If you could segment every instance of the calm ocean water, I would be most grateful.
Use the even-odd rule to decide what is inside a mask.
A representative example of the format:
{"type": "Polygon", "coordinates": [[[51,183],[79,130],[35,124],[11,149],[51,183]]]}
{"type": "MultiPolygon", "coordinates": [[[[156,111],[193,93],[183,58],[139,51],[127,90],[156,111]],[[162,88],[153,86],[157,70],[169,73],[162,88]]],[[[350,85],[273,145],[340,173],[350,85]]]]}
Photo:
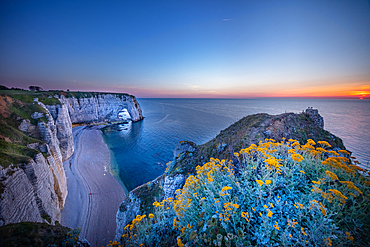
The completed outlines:
{"type": "Polygon", "coordinates": [[[174,149],[177,143],[182,140],[187,140],[202,144],[212,139],[222,130],[243,117],[252,114],[259,113],[278,114],[286,112],[300,112],[311,106],[319,110],[320,114],[324,117],[325,129],[331,132],[342,139],[348,150],[352,151],[354,156],[365,166],[370,162],[370,100],[333,100],[311,99],[250,99],[246,100],[234,99],[138,99],[143,110],[144,120],[140,122],[124,124],[116,126],[109,131],[105,131],[104,138],[112,152],[114,162],[112,170],[119,177],[130,191],[134,188],[155,178],[164,172],[166,163],[172,159],[174,149]]]}

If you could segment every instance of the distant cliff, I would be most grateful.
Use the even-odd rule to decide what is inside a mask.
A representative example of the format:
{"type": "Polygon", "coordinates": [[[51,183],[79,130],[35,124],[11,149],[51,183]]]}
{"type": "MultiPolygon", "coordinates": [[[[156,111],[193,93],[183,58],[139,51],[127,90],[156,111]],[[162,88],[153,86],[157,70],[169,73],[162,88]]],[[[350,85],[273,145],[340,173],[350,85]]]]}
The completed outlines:
{"type": "Polygon", "coordinates": [[[302,145],[309,139],[325,141],[331,144],[332,150],[345,149],[342,140],[324,129],[324,121],[316,109],[308,109],[300,114],[288,113],[277,115],[264,114],[264,113],[247,116],[233,124],[207,143],[200,145],[186,141],[181,142],[175,147],[173,160],[167,163],[167,168],[164,174],[160,176],[156,179],[141,186],[130,192],[128,197],[121,205],[117,213],[116,221],[117,225],[116,240],[119,241],[124,232],[124,227],[132,221],[136,215],[147,215],[153,212],[153,202],[174,197],[175,191],[183,186],[186,179],[189,175],[196,173],[196,167],[204,164],[209,161],[212,156],[221,159],[231,160],[235,165],[237,161],[234,153],[252,144],[257,144],[267,138],[278,141],[292,139],[298,140],[302,145]]]}
{"type": "Polygon", "coordinates": [[[73,154],[74,148],[72,132],[72,123],[82,124],[117,120],[119,111],[126,109],[134,122],[143,119],[141,108],[135,97],[127,94],[64,92],[59,91],[35,92],[12,90],[0,90],[0,97],[0,220],[0,226],[5,224],[22,222],[24,221],[53,223],[60,218],[60,211],[63,207],[68,192],[63,162],[73,154]]]}

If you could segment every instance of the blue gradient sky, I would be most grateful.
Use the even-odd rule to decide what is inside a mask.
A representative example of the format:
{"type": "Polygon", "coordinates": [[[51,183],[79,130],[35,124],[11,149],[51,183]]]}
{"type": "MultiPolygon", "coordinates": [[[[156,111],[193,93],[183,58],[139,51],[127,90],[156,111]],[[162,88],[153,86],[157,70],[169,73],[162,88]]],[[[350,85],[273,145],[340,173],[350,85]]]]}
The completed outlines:
{"type": "Polygon", "coordinates": [[[1,1],[0,14],[0,85],[26,88],[30,85],[37,85],[50,89],[126,92],[142,97],[208,97],[245,98],[263,96],[341,96],[370,94],[370,12],[369,1],[314,0],[308,1],[126,1],[21,1],[1,1]]]}

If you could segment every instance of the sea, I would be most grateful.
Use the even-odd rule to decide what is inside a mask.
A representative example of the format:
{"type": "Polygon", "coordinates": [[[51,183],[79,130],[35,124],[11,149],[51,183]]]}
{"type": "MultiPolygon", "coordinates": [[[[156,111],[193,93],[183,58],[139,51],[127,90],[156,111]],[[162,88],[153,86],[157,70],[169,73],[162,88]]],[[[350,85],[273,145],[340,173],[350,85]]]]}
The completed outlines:
{"type": "Polygon", "coordinates": [[[138,101],[143,111],[144,120],[135,123],[129,122],[105,128],[103,132],[104,139],[111,151],[112,162],[111,169],[112,173],[123,182],[128,192],[140,185],[152,180],[161,175],[165,171],[166,163],[172,160],[174,147],[182,140],[186,140],[201,144],[208,142],[224,129],[245,116],[258,113],[279,114],[289,112],[299,113],[310,107],[318,109],[320,114],[324,119],[324,128],[342,139],[346,148],[360,161],[362,167],[370,169],[370,100],[338,99],[269,98],[249,99],[153,99],[139,98],[138,101]]]}

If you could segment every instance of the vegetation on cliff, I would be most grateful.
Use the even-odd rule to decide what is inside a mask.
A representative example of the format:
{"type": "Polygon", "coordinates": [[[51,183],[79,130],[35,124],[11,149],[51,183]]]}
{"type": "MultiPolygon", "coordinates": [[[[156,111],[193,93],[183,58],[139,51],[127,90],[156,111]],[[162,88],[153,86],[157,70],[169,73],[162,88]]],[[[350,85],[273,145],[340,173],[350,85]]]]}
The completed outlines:
{"type": "MultiPolygon", "coordinates": [[[[370,232],[366,226],[370,224],[370,217],[367,213],[370,208],[369,174],[356,165],[358,163],[345,148],[341,139],[323,129],[323,120],[316,110],[310,109],[298,114],[288,113],[273,116],[266,114],[257,114],[245,117],[221,132],[216,138],[202,145],[184,141],[179,144],[173,160],[168,163],[165,174],[153,181],[139,187],[131,192],[140,202],[140,214],[126,225],[120,242],[115,242],[110,245],[137,246],[204,246],[281,246],[319,246],[343,244],[344,245],[368,245],[370,232]],[[187,176],[185,184],[172,198],[165,197],[165,177],[187,176]]],[[[121,213],[126,209],[120,208],[121,213]]]]}
{"type": "Polygon", "coordinates": [[[266,138],[271,138],[280,141],[283,137],[287,139],[294,139],[304,144],[309,139],[316,141],[325,140],[331,145],[332,149],[345,149],[342,140],[329,132],[323,129],[323,123],[319,123],[315,120],[322,118],[316,110],[310,115],[311,111],[297,114],[291,113],[286,113],[278,115],[260,114],[249,115],[243,118],[222,131],[215,138],[204,144],[200,145],[187,141],[183,141],[178,144],[188,148],[185,151],[177,153],[173,160],[167,163],[167,168],[165,174],[153,181],[143,185],[133,190],[132,194],[141,200],[140,208],[142,213],[151,213],[153,209],[152,204],[155,200],[161,200],[164,196],[163,189],[165,176],[174,176],[181,174],[187,176],[196,172],[196,167],[209,161],[211,157],[216,157],[229,160],[234,163],[239,162],[233,154],[243,148],[262,141],[266,138]]]}
{"type": "Polygon", "coordinates": [[[73,229],[65,227],[60,225],[57,221],[55,225],[51,225],[44,223],[23,222],[21,223],[5,225],[0,227],[0,246],[6,247],[21,246],[37,246],[41,247],[45,246],[61,246],[89,246],[85,244],[78,240],[80,229],[73,230],[73,229]]]}
{"type": "Polygon", "coordinates": [[[45,110],[41,106],[36,103],[18,100],[7,95],[0,95],[0,166],[7,167],[11,164],[16,166],[21,163],[26,163],[38,153],[41,151],[27,147],[28,144],[37,143],[43,143],[40,139],[39,133],[36,130],[37,122],[40,121],[46,122],[46,118],[44,116],[38,119],[31,118],[31,115],[35,112],[45,113],[45,110]],[[35,127],[35,131],[30,132],[28,136],[18,128],[20,125],[23,119],[29,119],[31,124],[35,127]]]}
{"type": "MultiPolygon", "coordinates": [[[[112,93],[98,92],[94,92],[66,91],[60,90],[38,91],[16,90],[7,89],[4,87],[0,88],[0,95],[7,95],[13,98],[21,101],[27,103],[32,103],[34,98],[38,98],[38,100],[46,105],[51,105],[60,104],[60,102],[55,96],[59,97],[62,95],[68,98],[74,97],[78,99],[81,98],[87,98],[96,97],[100,95],[108,94],[112,94],[112,93]]],[[[126,93],[113,93],[113,94],[118,96],[122,98],[128,96],[134,99],[134,96],[126,93]]]]}
{"type": "Polygon", "coordinates": [[[368,213],[370,208],[370,190],[369,173],[353,164],[355,157],[349,157],[349,152],[345,150],[332,151],[330,143],[323,141],[316,142],[310,139],[303,145],[292,139],[277,142],[272,139],[266,139],[257,145],[253,144],[233,154],[237,162],[212,158],[206,164],[196,167],[196,173],[188,177],[182,189],[177,191],[176,197],[153,203],[154,209],[152,213],[138,216],[125,227],[125,232],[122,237],[122,244],[128,246],[167,246],[171,245],[186,246],[314,246],[366,246],[370,241],[370,217],[368,213]]]}

